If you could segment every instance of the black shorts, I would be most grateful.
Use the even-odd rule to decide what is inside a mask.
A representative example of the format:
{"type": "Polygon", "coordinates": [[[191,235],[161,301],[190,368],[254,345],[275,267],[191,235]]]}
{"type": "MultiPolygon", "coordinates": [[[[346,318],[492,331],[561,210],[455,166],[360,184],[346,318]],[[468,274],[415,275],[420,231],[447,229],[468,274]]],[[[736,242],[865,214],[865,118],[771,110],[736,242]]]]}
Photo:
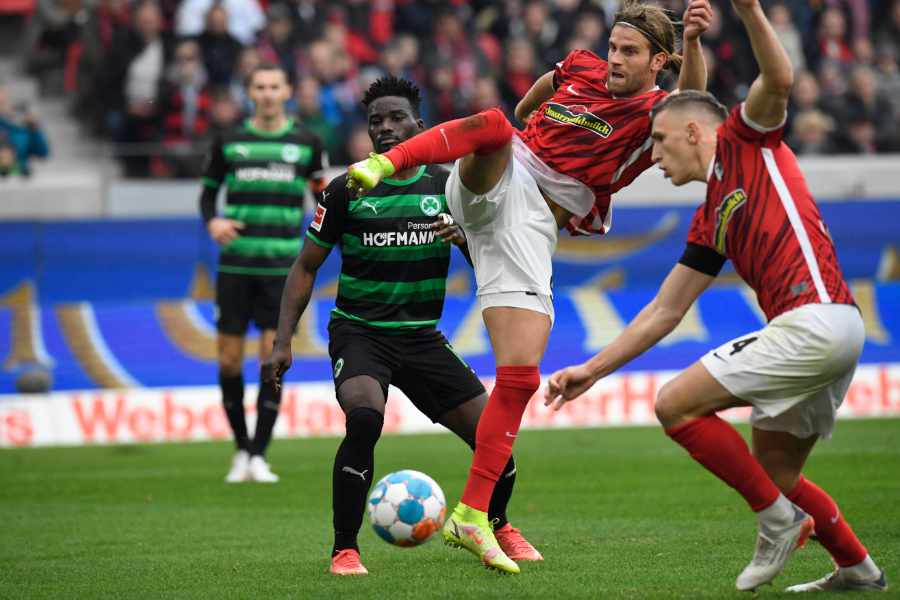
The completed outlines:
{"type": "Polygon", "coordinates": [[[251,319],[260,330],[277,329],[281,295],[286,281],[286,276],[248,275],[218,272],[216,282],[216,318],[218,331],[227,334],[244,336],[251,319]]]}
{"type": "Polygon", "coordinates": [[[344,381],[356,376],[369,375],[380,383],[386,398],[388,385],[393,384],[407,395],[415,407],[436,423],[444,413],[484,393],[486,389],[474,372],[455,351],[441,332],[433,328],[396,332],[392,331],[384,332],[340,318],[333,318],[329,324],[329,350],[336,392],[344,381]]]}

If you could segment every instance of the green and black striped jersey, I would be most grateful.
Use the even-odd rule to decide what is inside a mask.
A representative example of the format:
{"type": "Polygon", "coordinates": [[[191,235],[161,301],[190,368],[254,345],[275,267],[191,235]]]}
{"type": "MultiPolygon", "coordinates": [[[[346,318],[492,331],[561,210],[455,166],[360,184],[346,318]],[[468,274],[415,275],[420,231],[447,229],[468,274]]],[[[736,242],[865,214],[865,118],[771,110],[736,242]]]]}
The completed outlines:
{"type": "Polygon", "coordinates": [[[317,136],[289,118],[281,130],[273,132],[259,131],[249,120],[220,137],[213,142],[203,180],[204,185],[217,190],[223,183],[227,189],[224,217],[244,222],[245,227],[237,239],[221,248],[218,271],[255,275],[286,275],[300,249],[304,193],[309,181],[320,179],[327,160],[323,156],[323,147],[317,136]]]}
{"type": "Polygon", "coordinates": [[[445,196],[445,186],[449,173],[441,166],[422,166],[412,178],[404,180],[385,179],[375,188],[356,198],[351,197],[346,187],[346,175],[338,176],[324,191],[306,235],[309,240],[325,248],[340,244],[342,261],[336,304],[331,317],[352,320],[373,327],[390,329],[434,327],[442,314],[449,263],[451,244],[442,241],[430,227],[439,213],[448,212],[445,196]]]}

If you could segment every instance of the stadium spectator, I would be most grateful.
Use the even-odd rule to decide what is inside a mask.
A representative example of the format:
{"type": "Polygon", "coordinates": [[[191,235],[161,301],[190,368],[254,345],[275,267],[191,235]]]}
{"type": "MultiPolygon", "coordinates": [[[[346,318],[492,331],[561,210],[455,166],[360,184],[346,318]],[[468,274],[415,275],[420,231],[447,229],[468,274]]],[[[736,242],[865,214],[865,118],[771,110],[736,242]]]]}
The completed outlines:
{"type": "Polygon", "coordinates": [[[304,126],[316,134],[322,142],[330,157],[337,157],[340,153],[340,147],[341,141],[338,129],[323,115],[321,108],[321,87],[315,78],[308,76],[301,79],[295,87],[295,98],[297,114],[304,126]]]}
{"type": "Polygon", "coordinates": [[[49,145],[36,116],[31,112],[26,104],[20,104],[14,107],[6,89],[0,86],[0,139],[14,150],[16,168],[24,175],[30,175],[30,156],[45,157],[49,155],[49,145]]]}
{"type": "Polygon", "coordinates": [[[832,138],[832,133],[834,128],[833,119],[817,108],[811,108],[798,112],[792,120],[790,131],[787,141],[788,146],[798,155],[825,155],[837,153],[838,148],[832,138]]]}
{"type": "Polygon", "coordinates": [[[791,13],[787,5],[779,2],[770,6],[768,10],[770,20],[774,29],[786,51],[795,71],[806,69],[806,61],[804,52],[802,35],[794,25],[791,13]]]}
{"type": "Polygon", "coordinates": [[[246,82],[251,73],[262,63],[258,50],[254,47],[246,47],[241,52],[238,58],[235,70],[232,75],[229,86],[232,94],[239,106],[242,114],[248,115],[252,113],[253,109],[253,104],[248,95],[246,82]]]}
{"type": "Polygon", "coordinates": [[[279,65],[288,74],[290,82],[295,80],[300,62],[300,48],[294,37],[293,20],[287,7],[276,3],[268,9],[266,17],[266,25],[256,45],[258,51],[263,61],[279,65]]]}
{"type": "Polygon", "coordinates": [[[875,66],[878,83],[879,93],[891,102],[893,106],[894,115],[900,115],[900,69],[898,69],[897,54],[897,48],[889,44],[885,44],[878,47],[876,54],[876,61],[875,66]]]}
{"type": "Polygon", "coordinates": [[[14,147],[6,141],[0,141],[0,178],[4,179],[8,177],[22,174],[17,161],[14,147]]]}
{"type": "Polygon", "coordinates": [[[228,17],[226,9],[221,5],[214,5],[207,14],[205,31],[197,38],[202,52],[203,60],[209,81],[212,86],[225,85],[230,82],[242,48],[241,43],[228,32],[228,17]]]}
{"type": "Polygon", "coordinates": [[[160,97],[162,141],[167,151],[163,161],[156,162],[163,173],[178,177],[198,177],[202,167],[202,152],[196,149],[194,143],[206,135],[209,127],[209,116],[211,100],[207,85],[207,77],[198,43],[191,39],[178,44],[174,54],[174,63],[169,67],[160,97]]]}
{"type": "Polygon", "coordinates": [[[54,82],[53,73],[61,74],[65,55],[70,45],[78,36],[79,20],[83,18],[81,4],[78,0],[38,0],[35,4],[35,9],[30,19],[25,33],[24,52],[26,71],[37,76],[43,88],[50,86],[61,87],[59,78],[54,82]]]}
{"type": "Polygon", "coordinates": [[[499,82],[503,100],[504,106],[514,106],[525,95],[539,75],[534,48],[529,41],[524,38],[513,38],[506,44],[504,73],[499,82]]]}
{"type": "Polygon", "coordinates": [[[818,55],[821,60],[834,61],[844,66],[849,65],[853,60],[853,54],[849,45],[846,32],[847,26],[844,14],[838,8],[829,8],[822,14],[818,32],[818,55]]]}
{"type": "Polygon", "coordinates": [[[849,139],[848,150],[852,152],[872,152],[887,145],[893,136],[896,120],[892,103],[878,92],[876,76],[871,68],[864,66],[856,66],[851,73],[848,91],[842,99],[843,120],[850,125],[847,130],[849,139]]]}
{"type": "Polygon", "coordinates": [[[163,78],[168,50],[162,35],[162,15],[158,4],[152,0],[145,0],[133,8],[131,27],[116,32],[104,71],[98,82],[97,98],[101,101],[107,114],[109,128],[118,142],[124,145],[120,148],[126,175],[133,176],[149,176],[148,143],[156,139],[156,128],[158,119],[157,100],[160,84],[163,78]]]}
{"type": "Polygon", "coordinates": [[[86,12],[86,20],[80,31],[73,58],[72,71],[68,76],[71,80],[69,90],[74,92],[73,105],[73,113],[83,117],[90,133],[98,135],[102,134],[106,129],[104,105],[98,95],[101,91],[98,84],[112,47],[114,38],[114,33],[118,30],[127,28],[130,16],[127,0],[101,0],[86,12]]]}
{"type": "Polygon", "coordinates": [[[212,6],[218,5],[224,8],[228,17],[228,32],[243,45],[249,45],[253,43],[257,34],[263,27],[265,23],[265,16],[257,0],[184,0],[178,8],[175,25],[175,31],[178,36],[199,36],[205,28],[207,14],[212,6]]]}
{"type": "Polygon", "coordinates": [[[225,88],[216,88],[210,94],[210,124],[207,133],[207,138],[214,138],[224,133],[237,125],[241,118],[242,112],[239,105],[229,89],[225,88]]]}

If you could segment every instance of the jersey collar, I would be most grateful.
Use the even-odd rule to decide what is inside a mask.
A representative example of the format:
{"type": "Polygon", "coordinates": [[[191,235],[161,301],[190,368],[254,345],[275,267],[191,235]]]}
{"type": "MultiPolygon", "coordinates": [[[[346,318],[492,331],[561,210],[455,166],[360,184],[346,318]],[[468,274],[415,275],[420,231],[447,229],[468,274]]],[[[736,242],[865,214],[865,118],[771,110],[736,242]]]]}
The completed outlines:
{"type": "Polygon", "coordinates": [[[292,129],[294,125],[294,122],[292,118],[287,118],[283,126],[275,131],[264,131],[260,130],[253,125],[252,117],[245,120],[245,128],[257,136],[271,138],[281,137],[292,129]]]}
{"type": "Polygon", "coordinates": [[[382,180],[382,182],[391,185],[398,186],[402,186],[409,185],[417,181],[424,175],[426,167],[425,165],[421,165],[415,174],[411,177],[407,179],[403,180],[399,180],[387,178],[382,180]]]}

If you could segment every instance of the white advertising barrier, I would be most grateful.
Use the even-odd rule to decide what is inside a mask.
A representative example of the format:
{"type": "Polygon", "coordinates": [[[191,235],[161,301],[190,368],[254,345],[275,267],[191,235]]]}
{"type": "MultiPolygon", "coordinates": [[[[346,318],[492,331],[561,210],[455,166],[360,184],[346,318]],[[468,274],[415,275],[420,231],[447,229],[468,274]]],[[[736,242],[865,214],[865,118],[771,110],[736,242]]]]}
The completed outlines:
{"type": "MultiPolygon", "coordinates": [[[[0,447],[108,444],[229,439],[230,433],[221,405],[219,388],[211,386],[188,388],[69,392],[37,396],[0,396],[0,447]]],[[[675,375],[674,371],[625,373],[604,379],[581,397],[558,412],[546,408],[541,400],[543,388],[530,403],[524,417],[523,428],[568,428],[657,424],[652,410],[654,399],[661,385],[675,375]]],[[[341,436],[344,432],[344,416],[335,400],[331,381],[286,385],[275,437],[341,436]]],[[[839,415],[843,418],[900,416],[900,364],[860,365],[839,415]]],[[[444,431],[418,412],[400,391],[391,387],[384,427],[385,433],[412,433],[444,431]]],[[[255,418],[255,389],[249,388],[246,397],[249,430],[253,430],[255,418]]],[[[749,408],[728,410],[727,419],[746,420],[749,408]]]]}

